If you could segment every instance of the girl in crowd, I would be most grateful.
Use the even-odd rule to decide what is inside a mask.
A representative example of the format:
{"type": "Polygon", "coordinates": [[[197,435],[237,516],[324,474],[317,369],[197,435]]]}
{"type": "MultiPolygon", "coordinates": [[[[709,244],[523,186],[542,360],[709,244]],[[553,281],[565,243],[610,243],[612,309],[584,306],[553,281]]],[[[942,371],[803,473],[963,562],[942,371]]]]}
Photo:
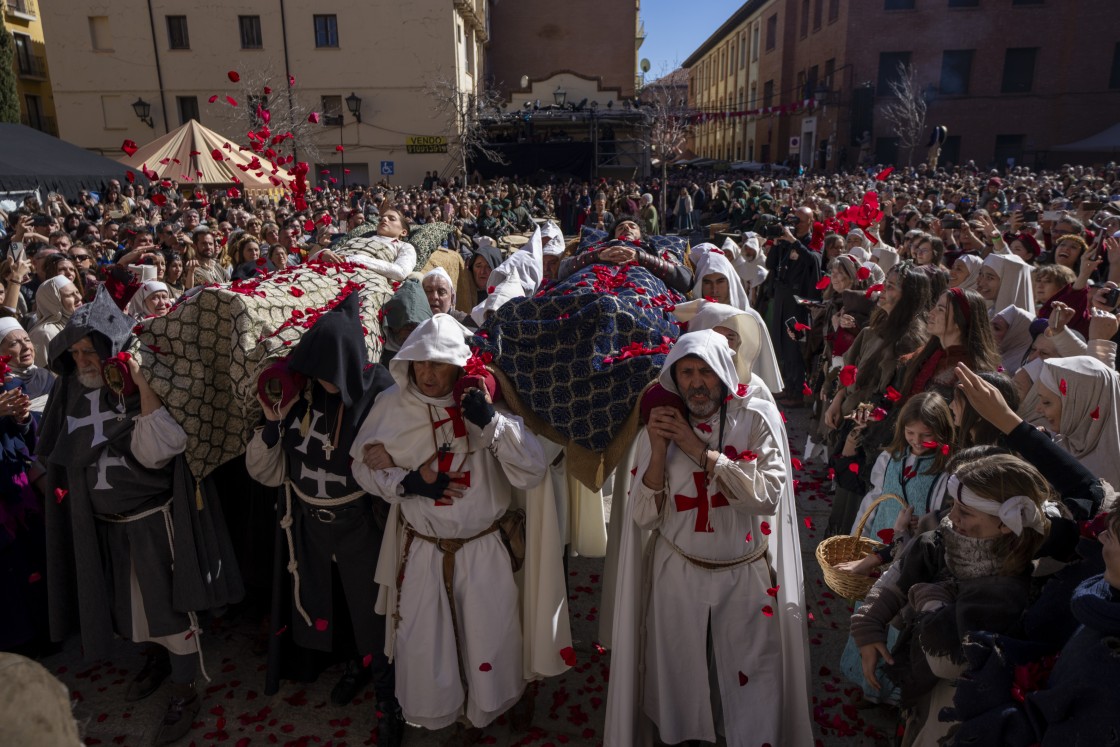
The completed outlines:
{"type": "Polygon", "coordinates": [[[1031,279],[1031,268],[1017,256],[992,253],[986,257],[977,277],[976,291],[989,303],[989,316],[1010,305],[1016,305],[1031,313],[1036,310],[1031,279]]]}
{"type": "Polygon", "coordinates": [[[183,286],[182,278],[184,266],[182,256],[177,252],[172,252],[168,260],[163,279],[173,300],[178,298],[185,290],[183,286]]]}

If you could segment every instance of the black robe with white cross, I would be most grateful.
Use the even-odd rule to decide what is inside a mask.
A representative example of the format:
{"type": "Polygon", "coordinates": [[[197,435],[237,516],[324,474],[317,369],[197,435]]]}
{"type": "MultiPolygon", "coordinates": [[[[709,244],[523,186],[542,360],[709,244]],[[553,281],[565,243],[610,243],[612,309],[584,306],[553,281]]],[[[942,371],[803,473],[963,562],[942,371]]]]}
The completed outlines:
{"type": "Polygon", "coordinates": [[[140,397],[136,394],[122,400],[105,388],[91,390],[81,385],[76,376],[68,373],[56,383],[43,418],[38,453],[47,470],[46,523],[47,527],[50,618],[52,639],[63,640],[75,621],[80,624],[84,653],[89,660],[108,656],[113,633],[130,638],[136,628],[132,615],[131,575],[134,571],[143,602],[144,624],[151,639],[188,634],[190,624],[187,613],[237,602],[243,594],[242,582],[220,512],[205,489],[197,491],[181,454],[160,469],[151,469],[138,462],[131,449],[135,417],[140,414],[140,397]],[[97,515],[131,516],[170,503],[170,528],[161,512],[133,522],[117,523],[97,519],[97,515]],[[174,541],[174,558],[168,529],[174,541]]]}

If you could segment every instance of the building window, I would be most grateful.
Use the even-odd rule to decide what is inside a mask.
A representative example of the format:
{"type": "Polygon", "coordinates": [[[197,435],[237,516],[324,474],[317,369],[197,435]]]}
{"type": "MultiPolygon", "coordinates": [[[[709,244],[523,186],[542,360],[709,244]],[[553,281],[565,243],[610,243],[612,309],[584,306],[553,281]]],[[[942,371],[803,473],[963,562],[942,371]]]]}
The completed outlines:
{"type": "Polygon", "coordinates": [[[1008,48],[1006,52],[1001,89],[1001,93],[1029,93],[1033,87],[1033,80],[1038,48],[1008,48]]]}
{"type": "Polygon", "coordinates": [[[774,80],[765,81],[763,92],[763,107],[769,107],[773,104],[774,88],[774,80]]]}
{"type": "Polygon", "coordinates": [[[753,27],[752,56],[752,61],[757,62],[759,58],[760,46],[760,26],[757,22],[753,27]]]}
{"type": "Polygon", "coordinates": [[[1114,49],[1109,85],[1109,89],[1120,89],[1120,43],[1117,43],[1114,49]]]}
{"type": "Polygon", "coordinates": [[[325,15],[313,15],[315,38],[315,46],[318,48],[335,48],[339,47],[338,31],[337,24],[337,16],[333,14],[325,15]]]}
{"type": "Polygon", "coordinates": [[[767,20],[766,50],[769,51],[774,49],[776,45],[776,41],[778,22],[777,14],[773,14],[767,20]]]}
{"type": "Polygon", "coordinates": [[[108,16],[88,16],[91,47],[94,51],[112,51],[112,43],[110,34],[109,21],[108,16]]]}
{"type": "Polygon", "coordinates": [[[813,18],[813,27],[814,31],[818,30],[821,28],[823,20],[823,0],[815,0],[813,18]]]}
{"type": "Polygon", "coordinates": [[[835,22],[839,18],[840,4],[840,0],[829,0],[829,6],[828,19],[829,23],[835,22]]]}
{"type": "Polygon", "coordinates": [[[961,145],[962,139],[960,135],[949,135],[940,149],[939,160],[939,165],[958,164],[960,160],[961,145]]]}
{"type": "Polygon", "coordinates": [[[747,36],[744,32],[740,37],[739,47],[740,57],[739,65],[740,69],[745,69],[747,54],[747,36]]]}
{"type": "Polygon", "coordinates": [[[178,15],[167,16],[167,22],[169,45],[170,49],[190,49],[187,21],[186,16],[178,15]]]}
{"type": "Polygon", "coordinates": [[[963,95],[969,93],[970,76],[974,50],[946,50],[943,55],[939,92],[944,95],[963,95]]]}
{"type": "Polygon", "coordinates": [[[899,146],[899,137],[876,137],[874,153],[875,162],[880,163],[896,163],[898,160],[899,146]]]}
{"type": "Polygon", "coordinates": [[[914,9],[915,5],[915,0],[885,0],[884,9],[887,10],[907,10],[914,9]]]}
{"type": "Polygon", "coordinates": [[[830,91],[833,89],[833,75],[835,71],[835,58],[831,58],[826,60],[824,70],[824,78],[825,88],[830,91]]]}
{"type": "Polygon", "coordinates": [[[466,34],[466,70],[467,74],[473,76],[475,72],[475,43],[473,31],[468,30],[466,34]]]}
{"type": "Polygon", "coordinates": [[[802,0],[801,6],[800,29],[800,34],[801,38],[805,38],[808,34],[809,24],[810,0],[802,0]]]}
{"type": "Polygon", "coordinates": [[[979,0],[948,0],[948,8],[979,7],[979,0]]]}
{"type": "Polygon", "coordinates": [[[899,79],[899,65],[909,66],[911,57],[911,52],[881,52],[879,59],[877,95],[882,96],[892,96],[891,84],[899,79]]]}
{"type": "Polygon", "coordinates": [[[1025,134],[996,134],[994,159],[998,167],[1011,166],[1021,162],[1024,150],[1025,134]]]}
{"type": "Polygon", "coordinates": [[[15,55],[18,71],[20,75],[25,75],[42,74],[42,71],[36,71],[34,64],[35,60],[31,50],[32,41],[30,36],[20,33],[12,33],[15,49],[15,55]]]}
{"type": "Polygon", "coordinates": [[[177,102],[180,124],[184,124],[191,120],[200,120],[199,113],[198,100],[196,96],[178,96],[177,102]]]}
{"type": "Polygon", "coordinates": [[[239,16],[239,23],[241,46],[242,49],[259,49],[263,47],[263,44],[260,15],[252,15],[250,16],[239,16]]]}
{"type": "Polygon", "coordinates": [[[34,129],[42,131],[46,131],[45,120],[43,113],[40,97],[39,96],[27,94],[25,97],[25,109],[27,117],[26,124],[34,129]]]}
{"type": "Polygon", "coordinates": [[[342,99],[340,95],[327,95],[321,97],[321,111],[324,116],[336,117],[342,115],[342,99]]]}

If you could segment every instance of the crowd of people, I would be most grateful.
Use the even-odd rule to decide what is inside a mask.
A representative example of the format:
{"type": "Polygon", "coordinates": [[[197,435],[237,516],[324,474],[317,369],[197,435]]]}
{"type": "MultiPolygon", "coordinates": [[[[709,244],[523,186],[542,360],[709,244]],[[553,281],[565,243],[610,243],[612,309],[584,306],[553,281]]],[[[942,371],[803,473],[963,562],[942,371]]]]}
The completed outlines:
{"type": "Polygon", "coordinates": [[[378,709],[377,744],[401,745],[407,726],[455,729],[447,744],[473,744],[502,713],[519,729],[531,724],[537,680],[563,672],[574,656],[566,618],[564,562],[589,527],[571,518],[599,494],[570,480],[574,447],[555,440],[566,424],[545,418],[526,370],[546,338],[525,334],[527,324],[560,325],[558,340],[593,333],[576,322],[593,306],[625,344],[568,364],[610,407],[612,366],[646,376],[634,397],[640,425],[608,424],[628,440],[612,460],[614,509],[606,550],[603,639],[613,645],[605,743],[631,746],[655,733],[665,744],[813,744],[794,462],[827,464],[832,499],[827,536],[863,533],[878,549],[834,567],[870,588],[853,603],[849,641],[839,665],[863,705],[896,709],[904,744],[1108,744],[1120,728],[1108,691],[1120,668],[1120,506],[1120,372],[1120,167],[988,171],[968,166],[753,178],[688,172],[647,180],[458,183],[431,174],[415,187],[318,187],[305,198],[242,195],[235,186],[186,194],[177,183],[108,183],[103,190],[2,204],[0,466],[10,479],[0,482],[0,649],[39,658],[77,631],[87,658],[105,658],[114,636],[144,645],[144,664],[119,697],[143,700],[170,681],[155,744],[170,744],[187,735],[202,705],[207,621],[246,597],[246,535],[276,540],[283,550],[282,621],[265,617],[263,645],[276,672],[344,665],[330,699],[345,706],[372,684],[378,709]],[[195,478],[186,466],[187,432],[169,413],[132,352],[145,325],[230,284],[269,278],[294,266],[345,268],[382,277],[393,296],[379,311],[381,359],[371,360],[357,292],[343,291],[257,383],[259,417],[238,467],[270,507],[244,528],[224,517],[244,483],[195,478]],[[808,440],[791,454],[782,411],[807,410],[808,440]],[[421,252],[408,240],[429,223],[444,227],[442,250],[421,252]]]}

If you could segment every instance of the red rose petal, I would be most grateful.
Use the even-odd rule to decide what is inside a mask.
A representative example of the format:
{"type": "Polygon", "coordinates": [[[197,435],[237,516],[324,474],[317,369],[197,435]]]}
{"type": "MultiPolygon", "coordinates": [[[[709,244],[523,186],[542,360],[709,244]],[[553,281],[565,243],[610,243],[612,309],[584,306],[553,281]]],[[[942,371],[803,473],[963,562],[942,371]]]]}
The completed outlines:
{"type": "Polygon", "coordinates": [[[737,388],[737,393],[739,397],[745,397],[749,389],[749,386],[745,384],[739,384],[737,388]]]}
{"type": "Polygon", "coordinates": [[[319,632],[323,632],[327,630],[329,624],[327,620],[322,618],[319,618],[315,620],[314,626],[319,632]]]}
{"type": "Polygon", "coordinates": [[[560,655],[567,666],[575,666],[577,662],[577,657],[573,647],[569,646],[560,650],[560,655]]]}
{"type": "Polygon", "coordinates": [[[886,398],[892,402],[897,402],[901,400],[902,394],[892,386],[888,386],[885,394],[886,398]]]}
{"type": "Polygon", "coordinates": [[[68,490],[60,488],[56,488],[54,491],[57,503],[61,503],[62,501],[68,493],[68,490]]]}
{"type": "Polygon", "coordinates": [[[854,474],[859,474],[859,464],[854,462],[848,465],[848,470],[854,474]]]}
{"type": "Polygon", "coordinates": [[[869,268],[861,266],[857,271],[857,278],[862,281],[869,278],[871,274],[871,270],[869,268]]]}
{"type": "Polygon", "coordinates": [[[134,155],[137,151],[138,147],[136,143],[130,139],[126,139],[122,144],[121,149],[130,157],[134,155]]]}
{"type": "Polygon", "coordinates": [[[41,573],[36,571],[29,574],[28,579],[28,584],[35,583],[41,581],[42,577],[41,573]]]}
{"type": "Polygon", "coordinates": [[[696,429],[708,434],[712,433],[712,429],[710,425],[706,423],[700,423],[695,426],[696,429]]]}
{"type": "Polygon", "coordinates": [[[235,107],[238,106],[238,102],[232,97],[230,96],[226,96],[225,99],[230,105],[235,107]]]}
{"type": "Polygon", "coordinates": [[[850,387],[854,384],[858,374],[858,368],[854,365],[845,365],[840,371],[838,376],[840,384],[845,387],[850,387]]]}
{"type": "Polygon", "coordinates": [[[772,531],[770,524],[764,521],[760,525],[760,530],[763,535],[770,535],[772,531]]]}
{"type": "Polygon", "coordinates": [[[835,469],[830,467],[827,472],[827,479],[831,481],[836,479],[835,478],[835,469]]]}
{"type": "Polygon", "coordinates": [[[745,539],[746,543],[748,543],[752,542],[752,533],[748,532],[746,535],[745,539]]]}
{"type": "Polygon", "coordinates": [[[894,537],[894,528],[885,528],[876,533],[878,538],[885,544],[892,544],[894,537]]]}
{"type": "Polygon", "coordinates": [[[773,616],[773,608],[769,605],[765,605],[767,606],[762,607],[762,614],[768,618],[773,616]]]}
{"type": "Polygon", "coordinates": [[[812,530],[813,526],[811,517],[807,516],[802,520],[804,524],[807,529],[812,530]]]}
{"type": "Polygon", "coordinates": [[[227,74],[228,77],[231,82],[236,83],[240,82],[240,76],[238,72],[231,69],[227,74]]]}
{"type": "Polygon", "coordinates": [[[810,396],[814,393],[811,388],[807,382],[803,381],[803,385],[802,392],[804,396],[810,396]]]}
{"type": "Polygon", "coordinates": [[[484,672],[488,672],[492,670],[492,666],[489,662],[485,662],[479,665],[479,671],[484,672]]]}
{"type": "Polygon", "coordinates": [[[1091,419],[1095,421],[1100,419],[1100,410],[1099,406],[1090,413],[1091,419]]]}
{"type": "Polygon", "coordinates": [[[824,276],[815,286],[817,290],[823,290],[829,287],[831,280],[830,276],[824,276]]]}
{"type": "Polygon", "coordinates": [[[1059,390],[1062,395],[1066,395],[1068,388],[1067,383],[1065,379],[1061,379],[1059,382],[1059,390]]]}
{"type": "Polygon", "coordinates": [[[741,671],[739,671],[738,674],[739,685],[744,686],[747,684],[749,679],[747,675],[741,671]]]}
{"type": "Polygon", "coordinates": [[[216,102],[218,98],[218,94],[214,94],[208,98],[208,102],[212,104],[216,102]]]}
{"type": "Polygon", "coordinates": [[[308,122],[314,124],[318,124],[320,121],[320,114],[317,112],[313,112],[308,115],[308,122]]]}
{"type": "Polygon", "coordinates": [[[795,458],[791,458],[791,465],[793,469],[799,471],[803,468],[803,464],[799,458],[793,457],[795,458]]]}
{"type": "Polygon", "coordinates": [[[372,654],[366,654],[362,660],[363,667],[370,667],[373,658],[372,654]]]}
{"type": "Polygon", "coordinates": [[[780,586],[775,586],[767,589],[766,591],[767,595],[773,598],[776,598],[780,586]]]}

